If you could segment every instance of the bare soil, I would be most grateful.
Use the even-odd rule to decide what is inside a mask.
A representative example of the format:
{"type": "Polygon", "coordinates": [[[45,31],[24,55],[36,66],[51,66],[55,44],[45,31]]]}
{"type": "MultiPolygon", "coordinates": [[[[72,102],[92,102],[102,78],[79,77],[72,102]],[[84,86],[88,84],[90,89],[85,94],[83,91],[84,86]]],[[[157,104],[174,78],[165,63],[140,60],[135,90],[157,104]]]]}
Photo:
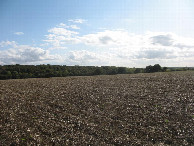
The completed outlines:
{"type": "Polygon", "coordinates": [[[146,74],[124,75],[76,77],[37,79],[25,79],[0,81],[0,145],[54,145],[146,145],[194,145],[194,72],[175,72],[173,73],[158,73],[146,74]]]}

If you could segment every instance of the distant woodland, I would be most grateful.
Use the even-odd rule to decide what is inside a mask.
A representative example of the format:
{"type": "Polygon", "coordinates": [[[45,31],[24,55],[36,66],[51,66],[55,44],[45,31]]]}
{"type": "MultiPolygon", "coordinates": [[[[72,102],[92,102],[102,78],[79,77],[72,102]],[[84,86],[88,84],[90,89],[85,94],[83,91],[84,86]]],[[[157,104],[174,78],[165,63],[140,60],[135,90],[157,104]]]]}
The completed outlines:
{"type": "Polygon", "coordinates": [[[49,65],[51,64],[43,65],[23,65],[17,64],[15,65],[6,65],[0,66],[0,78],[1,80],[8,79],[14,79],[35,78],[43,78],[56,77],[77,76],[84,76],[101,75],[105,75],[126,74],[143,73],[162,72],[169,71],[173,71],[192,70],[189,68],[173,68],[161,67],[158,63],[153,66],[146,66],[146,68],[129,68],[125,67],[105,66],[100,66],[102,67],[94,66],[78,66],[54,65],[49,65]]]}

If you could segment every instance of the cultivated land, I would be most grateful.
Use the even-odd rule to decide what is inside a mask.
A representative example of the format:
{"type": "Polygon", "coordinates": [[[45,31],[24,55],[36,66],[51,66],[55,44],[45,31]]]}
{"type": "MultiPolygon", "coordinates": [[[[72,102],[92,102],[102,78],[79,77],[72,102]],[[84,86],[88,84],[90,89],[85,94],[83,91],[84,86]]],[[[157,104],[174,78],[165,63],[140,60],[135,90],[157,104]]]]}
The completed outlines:
{"type": "Polygon", "coordinates": [[[0,81],[0,145],[34,145],[38,144],[45,145],[84,145],[88,144],[95,145],[183,145],[194,145],[194,72],[174,72],[172,73],[158,73],[146,74],[102,76],[80,77],[53,78],[43,79],[28,79],[0,81]]]}

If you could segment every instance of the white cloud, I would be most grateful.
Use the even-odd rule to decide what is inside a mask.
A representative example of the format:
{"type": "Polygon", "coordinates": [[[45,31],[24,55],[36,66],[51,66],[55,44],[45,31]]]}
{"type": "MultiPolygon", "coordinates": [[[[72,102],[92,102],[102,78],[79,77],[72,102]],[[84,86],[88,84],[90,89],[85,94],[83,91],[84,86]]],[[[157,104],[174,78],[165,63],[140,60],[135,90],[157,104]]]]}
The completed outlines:
{"type": "Polygon", "coordinates": [[[10,46],[15,47],[16,46],[16,42],[14,41],[3,41],[1,42],[0,43],[0,47],[5,47],[10,46]]]}
{"type": "Polygon", "coordinates": [[[48,43],[49,46],[54,48],[57,47],[57,48],[61,47],[65,47],[65,45],[70,44],[76,44],[80,42],[80,41],[77,37],[67,36],[52,34],[48,34],[50,35],[46,35],[46,38],[48,39],[44,40],[44,41],[48,43]]]}
{"type": "Polygon", "coordinates": [[[124,31],[117,31],[119,30],[114,31],[106,30],[107,31],[100,32],[93,34],[89,34],[81,37],[83,43],[87,45],[92,45],[98,47],[104,47],[107,51],[115,58],[110,60],[116,65],[122,64],[121,65],[129,66],[129,62],[136,64],[136,66],[140,66],[145,63],[153,62],[153,63],[157,62],[165,64],[167,62],[172,66],[173,66],[172,62],[176,60],[176,61],[185,60],[191,59],[193,57],[194,59],[194,39],[190,38],[181,37],[171,33],[150,32],[140,35],[130,34],[124,31]],[[139,60],[143,61],[140,64],[139,60]]]}
{"type": "Polygon", "coordinates": [[[75,29],[81,29],[76,25],[70,25],[70,28],[75,29]]]}
{"type": "Polygon", "coordinates": [[[22,32],[16,32],[13,34],[18,35],[24,35],[24,33],[22,32]]]}
{"type": "Polygon", "coordinates": [[[66,48],[66,46],[64,45],[71,44],[75,44],[80,43],[80,40],[78,36],[79,32],[70,30],[71,29],[78,29],[76,30],[81,29],[76,25],[67,25],[63,23],[61,23],[55,27],[48,30],[49,34],[44,36],[46,36],[46,39],[42,41],[47,42],[44,46],[48,45],[49,50],[53,50],[55,49],[60,50],[60,49],[62,50],[66,48]]]}
{"type": "Polygon", "coordinates": [[[172,46],[174,42],[173,43],[173,39],[171,35],[167,34],[168,35],[160,35],[154,36],[150,38],[152,41],[152,42],[154,45],[157,44],[164,46],[172,46]]]}
{"type": "Polygon", "coordinates": [[[57,27],[60,27],[69,28],[69,26],[63,23],[59,23],[61,24],[57,25],[57,27]]]}
{"type": "Polygon", "coordinates": [[[65,46],[63,45],[68,44],[75,44],[79,42],[80,41],[77,37],[78,33],[79,34],[78,32],[69,30],[65,28],[57,27],[53,27],[55,28],[52,28],[48,30],[49,34],[44,36],[46,36],[46,39],[44,41],[48,43],[46,44],[50,47],[49,48],[56,49],[63,48],[64,50],[65,46]]]}
{"type": "MultiPolygon", "coordinates": [[[[50,56],[49,51],[43,49],[38,47],[33,47],[26,45],[12,45],[12,47],[6,50],[0,51],[0,60],[1,64],[17,64],[15,63],[24,64],[36,64],[38,62],[53,60],[57,59],[57,56],[51,55],[50,56]]],[[[8,42],[7,44],[9,44],[8,42]]]]}
{"type": "Polygon", "coordinates": [[[165,49],[160,48],[162,49],[155,49],[152,48],[148,49],[139,51],[137,55],[135,57],[139,59],[143,58],[146,59],[170,59],[178,57],[175,55],[177,54],[173,54],[176,53],[171,50],[165,49]]]}
{"type": "Polygon", "coordinates": [[[131,42],[133,45],[134,41],[138,41],[139,40],[134,40],[134,38],[133,34],[129,34],[128,32],[121,30],[106,30],[104,31],[91,34],[88,34],[81,37],[80,38],[84,44],[85,43],[86,45],[99,46],[126,46],[130,44],[131,42]]]}
{"type": "Polygon", "coordinates": [[[76,25],[67,25],[63,23],[59,23],[61,24],[57,25],[57,27],[67,28],[74,29],[81,29],[76,25]]]}
{"type": "Polygon", "coordinates": [[[181,48],[179,49],[188,48],[194,48],[194,39],[192,38],[190,38],[182,37],[172,33],[156,32],[152,33],[154,32],[148,32],[148,34],[153,45],[158,45],[172,47],[181,48]]]}
{"type": "Polygon", "coordinates": [[[82,51],[71,51],[69,54],[69,59],[73,61],[81,61],[92,60],[97,59],[97,58],[96,54],[85,50],[80,50],[82,51]]]}
{"type": "Polygon", "coordinates": [[[66,50],[68,48],[66,47],[56,47],[58,46],[54,47],[48,48],[48,50],[66,50]]]}
{"type": "Polygon", "coordinates": [[[49,30],[47,31],[56,35],[69,36],[75,35],[80,33],[74,31],[68,30],[64,28],[61,28],[55,27],[49,30]]]}
{"type": "Polygon", "coordinates": [[[107,58],[105,55],[99,54],[85,50],[81,50],[79,51],[70,51],[66,56],[65,62],[69,65],[85,65],[83,66],[91,65],[99,65],[97,66],[101,65],[105,65],[105,62],[107,58]]]}
{"type": "Polygon", "coordinates": [[[81,24],[87,21],[83,19],[71,19],[67,21],[70,21],[68,22],[79,23],[81,24]]]}
{"type": "Polygon", "coordinates": [[[66,49],[66,52],[68,52],[68,46],[69,44],[73,45],[79,49],[80,45],[85,45],[86,50],[77,51],[69,52],[69,55],[65,54],[66,62],[73,65],[77,64],[86,65],[107,65],[128,66],[132,65],[138,67],[142,67],[151,63],[160,63],[165,65],[169,62],[169,66],[173,66],[173,62],[175,64],[176,61],[191,60],[194,58],[194,39],[179,36],[173,33],[159,32],[147,32],[143,34],[139,35],[130,33],[125,30],[110,30],[106,29],[95,33],[89,33],[84,35],[80,35],[77,31],[72,31],[72,25],[68,26],[64,24],[61,24],[53,28],[48,31],[50,33],[46,37],[46,42],[51,45],[49,49],[66,49]],[[94,48],[93,52],[86,51],[89,48],[94,48]]]}

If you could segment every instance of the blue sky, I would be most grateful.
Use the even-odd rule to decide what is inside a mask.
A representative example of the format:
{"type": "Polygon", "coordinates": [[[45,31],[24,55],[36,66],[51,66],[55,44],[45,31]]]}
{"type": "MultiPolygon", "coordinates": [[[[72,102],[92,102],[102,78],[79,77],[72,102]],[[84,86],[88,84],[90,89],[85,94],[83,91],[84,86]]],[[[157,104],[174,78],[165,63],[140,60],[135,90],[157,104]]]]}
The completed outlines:
{"type": "Polygon", "coordinates": [[[118,1],[106,0],[48,0],[1,0],[0,3],[0,65],[9,64],[55,64],[78,65],[109,65],[133,67],[145,67],[146,65],[159,63],[163,66],[194,66],[194,8],[194,2],[190,0],[122,0],[118,1]]]}

